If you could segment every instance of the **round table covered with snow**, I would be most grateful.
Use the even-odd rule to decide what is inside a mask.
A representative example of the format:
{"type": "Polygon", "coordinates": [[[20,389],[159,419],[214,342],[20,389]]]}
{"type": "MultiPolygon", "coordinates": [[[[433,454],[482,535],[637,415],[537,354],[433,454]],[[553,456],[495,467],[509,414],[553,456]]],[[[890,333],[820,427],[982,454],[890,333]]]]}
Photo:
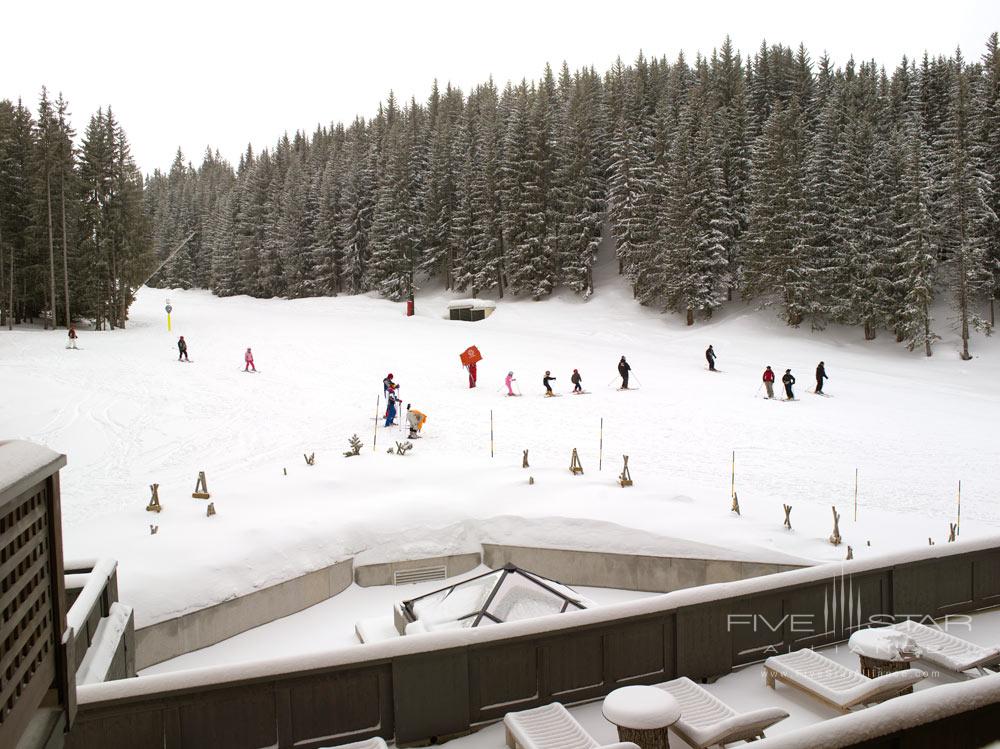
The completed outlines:
{"type": "MultiPolygon", "coordinates": [[[[884,674],[910,669],[910,663],[920,657],[921,651],[911,637],[903,632],[889,627],[858,630],[852,634],[848,642],[850,650],[858,655],[862,674],[873,679],[884,674]]],[[[910,687],[900,693],[909,695],[914,690],[910,687]]]]}
{"type": "Polygon", "coordinates": [[[681,713],[680,705],[675,698],[664,690],[649,686],[635,685],[617,689],[610,693],[603,702],[603,714],[606,719],[617,726],[620,741],[632,741],[642,749],[669,749],[668,728],[679,720],[681,713]]]}

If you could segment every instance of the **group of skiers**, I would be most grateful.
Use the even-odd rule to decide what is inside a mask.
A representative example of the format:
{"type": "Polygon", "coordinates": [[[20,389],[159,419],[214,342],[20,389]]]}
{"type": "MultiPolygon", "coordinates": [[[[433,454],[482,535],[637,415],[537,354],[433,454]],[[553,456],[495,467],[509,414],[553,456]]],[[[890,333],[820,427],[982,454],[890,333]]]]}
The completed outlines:
{"type": "MultiPolygon", "coordinates": [[[[385,420],[384,427],[390,427],[396,425],[397,405],[402,402],[399,396],[400,385],[394,381],[394,375],[390,372],[383,380],[383,390],[387,405],[384,416],[385,420]]],[[[409,429],[408,438],[413,439],[419,438],[419,434],[427,420],[427,414],[413,408],[411,404],[406,404],[406,418],[409,429]]]]}
{"type": "MultiPolygon", "coordinates": [[[[629,389],[629,375],[631,368],[623,354],[618,364],[618,370],[622,380],[619,390],[629,389]]],[[[583,394],[587,392],[583,389],[582,376],[578,369],[574,368],[571,375],[570,380],[573,385],[572,393],[577,394],[583,394]]],[[[556,397],[551,384],[557,378],[551,374],[551,370],[546,370],[541,382],[545,388],[544,397],[556,397]]],[[[504,381],[507,391],[506,396],[517,396],[521,394],[514,391],[513,385],[516,381],[513,371],[508,371],[504,381]]]]}
{"type": "MultiPolygon", "coordinates": [[[[775,373],[769,364],[765,370],[762,377],[763,385],[766,390],[767,398],[774,399],[774,393],[775,373]]],[[[784,387],[787,400],[795,400],[793,387],[796,383],[796,379],[790,369],[786,369],[781,381],[784,387]]],[[[825,365],[822,360],[818,365],[815,372],[816,384],[814,392],[824,396],[823,389],[824,380],[829,379],[825,370],[825,365]]],[[[705,352],[709,370],[715,372],[721,371],[715,368],[716,357],[713,345],[709,345],[705,352]]]]}
{"type": "MultiPolygon", "coordinates": [[[[178,354],[178,361],[190,362],[188,355],[188,345],[183,335],[180,335],[177,342],[178,354]]],[[[243,372],[257,372],[251,347],[247,347],[244,356],[245,366],[243,372]]],[[[75,331],[71,328],[70,333],[70,337],[73,341],[73,348],[75,348],[75,331]]]]}
{"type": "MultiPolygon", "coordinates": [[[[793,387],[796,383],[796,379],[790,369],[786,369],[781,381],[784,387],[787,400],[795,400],[793,387]]],[[[774,399],[774,390],[775,374],[770,365],[768,365],[763,374],[762,380],[767,393],[767,398],[774,399]]],[[[815,394],[824,395],[823,390],[823,381],[830,378],[826,375],[825,368],[825,364],[821,361],[818,365],[815,373],[816,381],[815,394]]]]}

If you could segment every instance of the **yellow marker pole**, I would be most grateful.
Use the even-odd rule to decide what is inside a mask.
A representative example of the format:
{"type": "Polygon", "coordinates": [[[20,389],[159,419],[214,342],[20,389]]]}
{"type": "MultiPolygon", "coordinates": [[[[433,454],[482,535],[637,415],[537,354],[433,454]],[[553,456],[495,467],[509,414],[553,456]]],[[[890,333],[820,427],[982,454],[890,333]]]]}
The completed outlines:
{"type": "Polygon", "coordinates": [[[167,324],[168,332],[170,332],[172,328],[171,327],[171,317],[170,313],[167,313],[167,324]]]}

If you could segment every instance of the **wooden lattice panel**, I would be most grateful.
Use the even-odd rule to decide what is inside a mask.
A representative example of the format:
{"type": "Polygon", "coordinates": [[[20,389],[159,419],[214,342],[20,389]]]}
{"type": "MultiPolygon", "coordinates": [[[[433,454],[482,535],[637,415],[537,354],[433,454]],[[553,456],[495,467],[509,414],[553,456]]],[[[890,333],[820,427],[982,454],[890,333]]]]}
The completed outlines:
{"type": "Polygon", "coordinates": [[[52,614],[48,503],[48,492],[43,483],[37,492],[19,499],[0,510],[0,737],[4,736],[5,722],[14,718],[14,707],[25,692],[34,694],[49,687],[33,682],[43,679],[51,681],[52,669],[47,667],[55,660],[55,641],[52,614]]]}

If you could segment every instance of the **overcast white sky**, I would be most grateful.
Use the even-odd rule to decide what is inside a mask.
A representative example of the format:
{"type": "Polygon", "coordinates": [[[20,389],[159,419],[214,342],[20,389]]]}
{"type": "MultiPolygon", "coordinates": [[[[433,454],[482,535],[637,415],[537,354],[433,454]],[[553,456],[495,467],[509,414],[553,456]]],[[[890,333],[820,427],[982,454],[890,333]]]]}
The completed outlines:
{"type": "Polygon", "coordinates": [[[178,145],[197,164],[208,144],[233,161],[250,141],[256,148],[273,143],[281,133],[373,113],[390,88],[402,99],[425,99],[435,77],[466,89],[493,74],[498,83],[539,75],[546,61],[607,69],[618,55],[631,60],[639,50],[673,59],[679,51],[709,53],[728,33],[741,50],[754,50],[762,39],[796,45],[802,40],[815,60],[826,49],[839,65],[851,54],[894,66],[903,54],[951,53],[958,44],[969,59],[981,55],[988,33],[1000,28],[1000,0],[891,1],[869,0],[689,0],[685,2],[498,0],[488,3],[471,0],[349,2],[292,0],[225,2],[178,0],[150,2],[48,0],[0,8],[0,98],[24,98],[34,110],[42,84],[68,97],[76,130],[82,131],[90,114],[109,102],[129,135],[138,164],[146,171],[168,166],[178,145]]]}

